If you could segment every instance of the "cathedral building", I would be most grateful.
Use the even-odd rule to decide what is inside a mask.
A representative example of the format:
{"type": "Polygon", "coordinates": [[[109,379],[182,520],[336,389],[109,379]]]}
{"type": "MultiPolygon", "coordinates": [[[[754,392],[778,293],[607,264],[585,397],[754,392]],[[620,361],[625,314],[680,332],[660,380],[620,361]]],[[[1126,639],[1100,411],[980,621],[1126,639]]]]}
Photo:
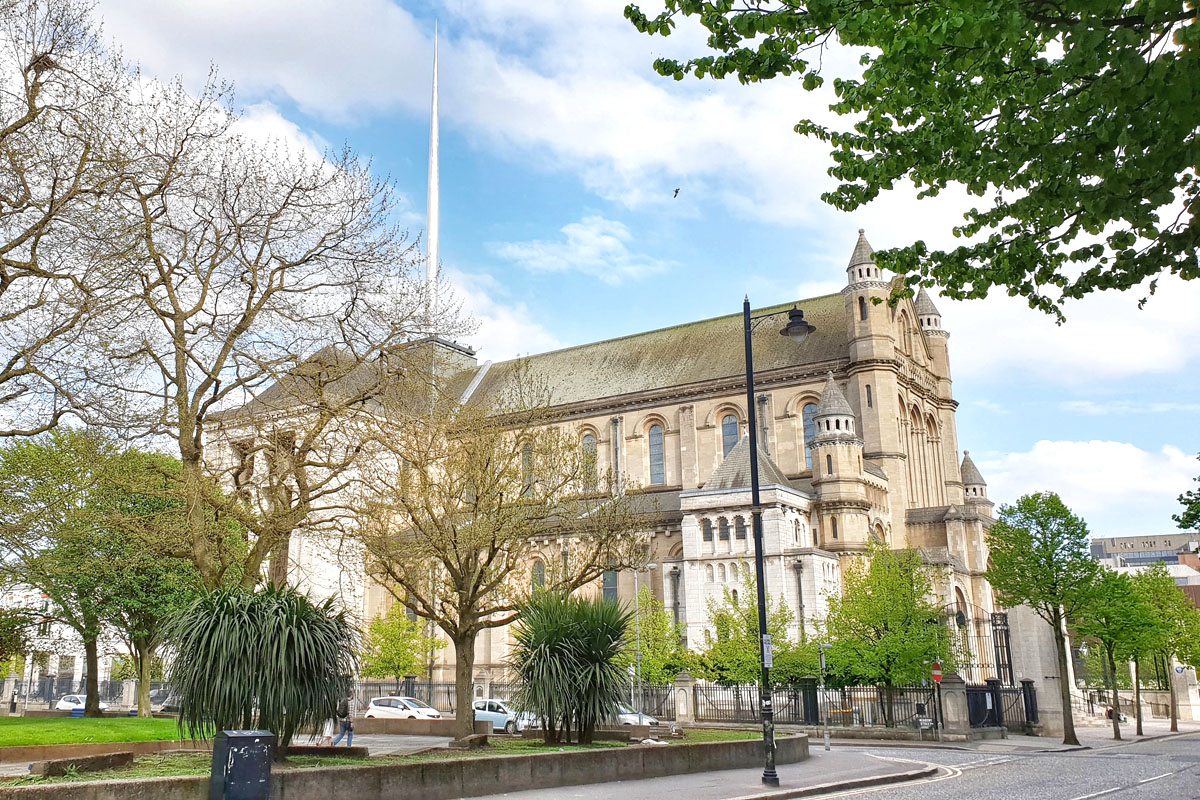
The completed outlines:
{"type": "MultiPolygon", "coordinates": [[[[944,576],[937,588],[948,614],[965,633],[987,624],[995,605],[983,573],[987,562],[986,533],[993,509],[983,479],[965,451],[960,462],[947,339],[938,311],[926,293],[888,305],[892,284],[873,261],[871,246],[860,230],[840,293],[796,302],[816,330],[800,343],[781,335],[770,319],[753,332],[756,395],[753,409],[746,407],[743,320],[739,313],[508,361],[477,363],[470,350],[446,345],[445,361],[458,369],[449,379],[468,404],[500,395],[526,369],[546,381],[553,394],[555,419],[596,455],[597,467],[652,498],[645,528],[651,537],[650,569],[606,573],[594,590],[631,605],[636,585],[648,586],[685,629],[690,647],[704,648],[709,600],[744,588],[743,577],[754,568],[747,419],[757,417],[767,592],[793,611],[795,639],[811,634],[824,614],[828,596],[838,591],[845,561],[860,557],[874,540],[893,548],[914,548],[944,576]]],[[[507,630],[495,629],[480,635],[476,665],[500,675],[510,646],[507,630]]],[[[393,602],[383,588],[353,581],[356,608],[369,620],[393,602]]],[[[452,662],[435,667],[434,679],[453,679],[452,662]]],[[[791,303],[754,312],[787,311],[791,303]]],[[[330,582],[305,569],[317,585],[330,582]]]]}

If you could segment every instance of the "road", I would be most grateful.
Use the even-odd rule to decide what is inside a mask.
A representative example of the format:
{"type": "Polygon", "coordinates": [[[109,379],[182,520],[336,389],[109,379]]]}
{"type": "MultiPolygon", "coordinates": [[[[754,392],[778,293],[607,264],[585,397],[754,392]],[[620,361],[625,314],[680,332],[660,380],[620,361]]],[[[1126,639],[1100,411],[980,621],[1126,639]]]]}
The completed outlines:
{"type": "MultiPolygon", "coordinates": [[[[995,752],[908,747],[900,748],[858,747],[842,743],[826,754],[815,741],[810,761],[780,768],[781,792],[804,785],[912,769],[924,763],[942,768],[938,777],[909,783],[822,795],[827,798],[860,798],[866,800],[1045,800],[1189,800],[1200,798],[1200,733],[1097,749],[1060,752],[995,752]]],[[[548,790],[499,794],[483,800],[661,800],[672,797],[702,800],[760,797],[763,790],[756,770],[732,770],[654,779],[565,787],[548,790]]]]}
{"type": "Polygon", "coordinates": [[[896,786],[826,796],[831,797],[876,797],[888,800],[1054,800],[1134,800],[1185,800],[1200,798],[1200,733],[1146,741],[1103,749],[1045,753],[1004,754],[908,748],[890,750],[870,749],[871,754],[909,758],[944,766],[946,772],[938,778],[896,786]]]}

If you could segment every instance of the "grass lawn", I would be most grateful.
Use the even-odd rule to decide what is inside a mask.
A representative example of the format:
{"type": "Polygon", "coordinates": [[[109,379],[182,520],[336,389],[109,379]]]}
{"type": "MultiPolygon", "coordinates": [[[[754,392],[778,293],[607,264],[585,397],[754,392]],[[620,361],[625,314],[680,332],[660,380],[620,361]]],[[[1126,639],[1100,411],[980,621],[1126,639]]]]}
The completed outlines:
{"type": "Polygon", "coordinates": [[[66,717],[44,718],[0,717],[0,746],[9,746],[77,743],[174,740],[179,738],[176,719],[149,719],[122,717],[106,718],[74,718],[66,717]]]}

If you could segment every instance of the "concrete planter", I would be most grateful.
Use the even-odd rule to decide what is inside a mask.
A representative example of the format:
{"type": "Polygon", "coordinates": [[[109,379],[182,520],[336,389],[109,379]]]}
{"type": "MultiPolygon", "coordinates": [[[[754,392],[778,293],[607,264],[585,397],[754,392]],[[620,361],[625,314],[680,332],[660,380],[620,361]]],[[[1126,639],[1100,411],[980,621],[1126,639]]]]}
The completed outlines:
{"type": "MultiPolygon", "coordinates": [[[[276,772],[272,777],[271,800],[325,800],[344,795],[359,800],[388,800],[402,796],[406,800],[437,800],[619,780],[631,780],[716,770],[755,767],[762,764],[762,744],[758,740],[648,746],[436,761],[394,765],[331,767],[276,772]]],[[[18,787],[0,789],[0,800],[207,800],[209,785],[208,776],[160,778],[18,787]]],[[[781,736],[777,741],[777,764],[795,763],[808,758],[808,736],[781,736]]]]}

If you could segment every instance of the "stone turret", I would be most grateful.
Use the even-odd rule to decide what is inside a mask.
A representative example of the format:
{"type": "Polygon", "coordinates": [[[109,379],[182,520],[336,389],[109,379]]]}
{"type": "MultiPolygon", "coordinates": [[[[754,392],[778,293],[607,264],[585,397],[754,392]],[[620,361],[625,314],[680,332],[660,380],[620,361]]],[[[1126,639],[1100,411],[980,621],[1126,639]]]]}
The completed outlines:
{"type": "Polygon", "coordinates": [[[987,498],[987,486],[981,474],[969,455],[969,451],[964,451],[964,456],[960,468],[961,481],[964,489],[966,503],[983,502],[992,505],[987,498]]]}
{"type": "Polygon", "coordinates": [[[945,381],[945,385],[939,388],[942,397],[951,397],[949,382],[950,374],[947,344],[949,333],[942,328],[942,317],[926,290],[922,287],[918,292],[914,302],[914,309],[920,329],[927,344],[932,361],[931,365],[932,371],[945,381]]]}
{"type": "Polygon", "coordinates": [[[822,546],[830,550],[856,550],[865,549],[869,534],[868,513],[870,506],[863,477],[863,441],[857,430],[857,420],[852,407],[829,371],[814,419],[815,434],[810,447],[813,458],[813,485],[818,498],[822,546]]]}

